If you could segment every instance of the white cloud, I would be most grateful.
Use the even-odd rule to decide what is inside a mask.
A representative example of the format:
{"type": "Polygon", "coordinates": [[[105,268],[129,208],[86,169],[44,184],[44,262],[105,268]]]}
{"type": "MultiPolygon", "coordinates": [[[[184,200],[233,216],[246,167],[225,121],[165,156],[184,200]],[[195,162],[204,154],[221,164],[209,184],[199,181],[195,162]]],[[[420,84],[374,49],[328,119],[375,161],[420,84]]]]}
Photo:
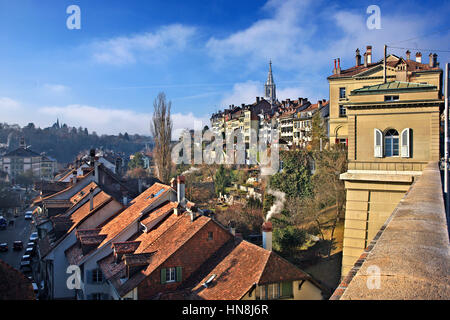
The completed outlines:
{"type": "MultiPolygon", "coordinates": [[[[151,113],[141,113],[127,109],[120,109],[102,108],[86,105],[73,104],[65,106],[51,106],[40,108],[38,112],[43,115],[52,119],[59,118],[61,122],[67,123],[70,126],[80,126],[89,128],[90,131],[95,131],[99,134],[117,134],[120,132],[127,132],[131,134],[139,134],[150,135],[150,131],[151,113]]],[[[173,123],[173,138],[176,139],[184,128],[193,129],[196,122],[209,125],[209,116],[197,117],[190,112],[186,114],[182,113],[173,113],[171,116],[173,123]]]]}
{"type": "Polygon", "coordinates": [[[196,31],[194,27],[177,24],[172,24],[160,28],[154,32],[149,32],[137,34],[130,36],[123,36],[103,41],[99,41],[92,44],[94,58],[99,62],[118,65],[134,63],[141,59],[146,61],[163,59],[172,52],[184,49],[194,35],[196,31]]]}
{"type": "Polygon", "coordinates": [[[287,66],[291,65],[298,59],[299,49],[299,41],[306,38],[312,31],[302,28],[299,22],[305,17],[306,11],[309,1],[288,0],[286,1],[270,1],[264,6],[264,10],[270,12],[274,12],[273,17],[265,19],[260,19],[247,28],[236,32],[223,39],[219,39],[214,37],[210,38],[206,45],[212,57],[222,61],[230,57],[235,57],[244,58],[249,67],[253,68],[259,65],[261,61],[267,62],[268,58],[276,61],[278,66],[287,66]]]}
{"type": "Polygon", "coordinates": [[[52,93],[61,94],[67,92],[70,88],[67,86],[60,84],[49,84],[47,83],[43,85],[43,88],[47,91],[52,93]]]}
{"type": "Polygon", "coordinates": [[[224,94],[224,96],[220,103],[220,105],[226,108],[231,104],[238,105],[238,106],[243,103],[249,104],[255,102],[257,96],[263,96],[262,86],[259,82],[253,81],[246,81],[248,82],[238,83],[234,84],[232,91],[224,94]]]}

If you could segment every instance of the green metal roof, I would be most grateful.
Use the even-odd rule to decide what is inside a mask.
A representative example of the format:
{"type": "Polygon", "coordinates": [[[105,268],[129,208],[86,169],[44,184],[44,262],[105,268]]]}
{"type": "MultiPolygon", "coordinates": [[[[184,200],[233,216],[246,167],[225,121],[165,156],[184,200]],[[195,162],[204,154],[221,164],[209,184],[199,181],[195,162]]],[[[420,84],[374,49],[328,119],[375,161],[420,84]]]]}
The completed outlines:
{"type": "Polygon", "coordinates": [[[407,91],[423,91],[436,90],[437,87],[429,84],[425,84],[410,82],[393,81],[391,82],[383,83],[371,86],[367,86],[357,89],[351,91],[351,94],[370,94],[384,92],[407,91]]]}

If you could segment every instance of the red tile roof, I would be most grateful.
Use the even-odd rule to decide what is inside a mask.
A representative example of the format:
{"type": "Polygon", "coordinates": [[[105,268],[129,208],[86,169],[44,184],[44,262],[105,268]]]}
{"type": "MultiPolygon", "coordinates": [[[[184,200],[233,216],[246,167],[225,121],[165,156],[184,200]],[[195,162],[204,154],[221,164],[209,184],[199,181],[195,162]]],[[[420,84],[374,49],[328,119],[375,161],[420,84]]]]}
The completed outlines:
{"type": "MultiPolygon", "coordinates": [[[[142,212],[158,199],[171,189],[171,187],[160,183],[156,183],[130,202],[130,206],[115,215],[110,219],[99,225],[97,229],[89,230],[77,230],[77,237],[84,236],[83,232],[93,233],[103,236],[103,240],[99,243],[97,248],[101,247],[116,237],[121,231],[140,217],[142,212]]],[[[77,244],[74,245],[66,250],[66,257],[73,264],[77,264],[83,260],[81,247],[77,244]]]]}
{"type": "MultiPolygon", "coordinates": [[[[385,62],[387,66],[394,67],[398,65],[399,63],[404,61],[407,65],[407,71],[415,72],[416,71],[423,71],[440,70],[439,66],[434,67],[430,67],[428,63],[420,63],[413,60],[407,60],[394,56],[399,59],[394,61],[393,60],[385,62]]],[[[358,66],[354,66],[345,70],[341,70],[340,74],[334,74],[328,77],[330,79],[354,76],[369,70],[376,66],[383,65],[383,60],[368,64],[366,68],[363,64],[358,66]]]]}
{"type": "Polygon", "coordinates": [[[146,246],[140,246],[135,252],[135,254],[146,253],[153,253],[148,265],[142,272],[136,274],[122,285],[118,290],[119,294],[123,295],[126,294],[137,286],[142,281],[159,267],[163,263],[179,249],[200,230],[208,223],[212,221],[210,218],[203,216],[199,216],[192,222],[189,215],[182,215],[178,216],[172,215],[176,218],[174,223],[164,232],[146,246]]]}
{"type": "Polygon", "coordinates": [[[131,201],[130,206],[123,211],[117,215],[107,223],[101,227],[100,235],[101,234],[107,235],[105,239],[99,246],[100,247],[115,237],[127,226],[131,223],[139,218],[142,212],[154,202],[168,191],[171,190],[171,187],[160,183],[156,183],[142,193],[137,197],[131,201]],[[164,190],[156,196],[155,196],[160,190],[164,190]]]}
{"type": "Polygon", "coordinates": [[[261,285],[286,281],[301,280],[313,280],[310,276],[289,262],[273,252],[262,248],[246,241],[240,241],[236,239],[237,243],[229,243],[221,249],[222,252],[218,253],[212,260],[208,261],[200,268],[200,272],[191,279],[197,284],[193,287],[192,292],[195,298],[211,300],[240,300],[255,284],[261,285]],[[215,276],[209,287],[205,288],[202,284],[213,275],[215,276]]]}

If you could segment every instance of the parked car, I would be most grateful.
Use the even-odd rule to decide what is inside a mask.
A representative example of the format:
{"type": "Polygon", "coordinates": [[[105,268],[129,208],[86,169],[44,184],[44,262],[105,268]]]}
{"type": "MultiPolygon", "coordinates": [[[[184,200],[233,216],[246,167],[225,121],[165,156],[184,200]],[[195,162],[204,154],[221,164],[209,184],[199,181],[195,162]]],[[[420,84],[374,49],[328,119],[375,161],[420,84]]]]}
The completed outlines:
{"type": "Polygon", "coordinates": [[[22,261],[20,265],[20,269],[23,273],[27,275],[27,274],[31,274],[32,273],[31,262],[29,261],[22,261]]]}
{"type": "Polygon", "coordinates": [[[34,282],[32,282],[32,284],[33,290],[35,294],[39,294],[37,293],[39,292],[37,284],[34,282]]]}
{"type": "Polygon", "coordinates": [[[0,252],[7,252],[8,250],[8,244],[6,243],[0,243],[0,252]]]}
{"type": "Polygon", "coordinates": [[[21,241],[14,241],[13,246],[13,250],[18,251],[22,250],[23,248],[23,242],[21,241]]]}
{"type": "Polygon", "coordinates": [[[37,241],[38,237],[38,236],[37,232],[33,232],[30,236],[29,240],[32,241],[37,241]]]}
{"type": "Polygon", "coordinates": [[[32,220],[32,214],[25,214],[24,217],[25,220],[32,220]]]}
{"type": "Polygon", "coordinates": [[[20,261],[31,261],[31,256],[27,254],[25,254],[22,256],[22,260],[20,261]]]}
{"type": "Polygon", "coordinates": [[[34,254],[34,248],[32,247],[27,247],[24,254],[27,255],[33,256],[34,254]]]}
{"type": "Polygon", "coordinates": [[[7,223],[8,225],[6,218],[5,218],[2,216],[0,216],[0,229],[6,229],[7,227],[7,223]]]}

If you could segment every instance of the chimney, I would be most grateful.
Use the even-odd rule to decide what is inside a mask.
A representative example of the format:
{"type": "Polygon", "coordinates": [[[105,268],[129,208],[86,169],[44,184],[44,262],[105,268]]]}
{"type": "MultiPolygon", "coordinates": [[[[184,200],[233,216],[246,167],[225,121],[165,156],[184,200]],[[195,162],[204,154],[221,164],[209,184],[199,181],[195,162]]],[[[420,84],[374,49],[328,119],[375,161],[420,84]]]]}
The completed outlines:
{"type": "Polygon", "coordinates": [[[185,177],[183,176],[178,176],[177,179],[177,202],[181,204],[184,204],[186,199],[185,198],[185,177]]]}
{"type": "Polygon", "coordinates": [[[364,67],[367,67],[367,52],[365,52],[364,55],[364,67]]]}
{"type": "Polygon", "coordinates": [[[229,221],[228,226],[230,232],[234,237],[236,234],[236,230],[234,221],[229,221]]]}
{"type": "Polygon", "coordinates": [[[318,102],[318,106],[320,109],[322,105],[322,101],[320,99],[318,102]]]}
{"type": "Polygon", "coordinates": [[[99,169],[98,171],[99,164],[95,156],[94,159],[94,180],[98,185],[99,183],[99,169]]]}
{"type": "Polygon", "coordinates": [[[93,166],[94,166],[95,158],[95,149],[90,149],[90,165],[93,166]]]}
{"type": "Polygon", "coordinates": [[[89,200],[90,204],[89,205],[90,211],[92,211],[94,206],[93,195],[94,197],[94,188],[90,188],[89,200]]]}
{"type": "Polygon", "coordinates": [[[416,62],[421,63],[422,63],[422,54],[419,52],[417,52],[416,55],[416,62]]]}
{"type": "Polygon", "coordinates": [[[126,205],[127,207],[128,203],[127,191],[123,191],[122,194],[122,202],[125,207],[126,205]]]}
{"type": "Polygon", "coordinates": [[[429,67],[433,68],[437,66],[437,54],[434,54],[430,53],[429,56],[429,67]]]}
{"type": "Polygon", "coordinates": [[[263,248],[267,250],[272,251],[272,235],[273,227],[271,222],[269,221],[267,221],[262,224],[262,232],[263,248]]]}
{"type": "Polygon", "coordinates": [[[177,188],[177,180],[176,178],[172,178],[170,181],[170,185],[176,192],[177,188]]]}
{"type": "Polygon", "coordinates": [[[336,59],[334,59],[334,63],[333,74],[336,74],[336,59]]]}
{"type": "Polygon", "coordinates": [[[256,97],[256,102],[259,103],[260,101],[260,97],[256,97]]]}
{"type": "Polygon", "coordinates": [[[142,193],[143,183],[141,178],[138,178],[138,193],[140,194],[142,193]]]}
{"type": "Polygon", "coordinates": [[[74,186],[77,182],[77,172],[75,169],[72,173],[72,183],[74,186]]]}
{"type": "Polygon", "coordinates": [[[359,48],[357,48],[356,51],[356,57],[355,55],[356,61],[356,66],[360,66],[361,64],[361,57],[359,48]]]}
{"type": "Polygon", "coordinates": [[[406,52],[406,59],[409,60],[410,60],[410,55],[411,53],[408,49],[406,52]]]}
{"type": "Polygon", "coordinates": [[[341,73],[340,62],[340,58],[337,58],[337,71],[336,69],[337,74],[340,74],[341,73]]]}
{"type": "Polygon", "coordinates": [[[367,52],[367,64],[371,64],[372,62],[372,46],[367,46],[367,47],[366,50],[367,48],[366,54],[367,52]]]}

